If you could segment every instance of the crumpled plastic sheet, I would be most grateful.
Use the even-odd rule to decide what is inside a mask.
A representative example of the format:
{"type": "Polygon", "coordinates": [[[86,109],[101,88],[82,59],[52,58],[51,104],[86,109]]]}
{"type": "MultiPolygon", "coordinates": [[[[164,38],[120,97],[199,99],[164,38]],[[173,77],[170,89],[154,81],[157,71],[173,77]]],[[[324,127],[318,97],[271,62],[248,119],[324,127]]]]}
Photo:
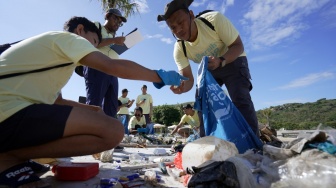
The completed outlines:
{"type": "Polygon", "coordinates": [[[303,152],[300,156],[291,158],[283,165],[279,166],[278,173],[281,180],[271,185],[274,187],[298,187],[313,188],[318,187],[329,188],[335,187],[336,183],[336,156],[329,154],[325,152],[318,151],[317,149],[311,149],[303,152]]]}

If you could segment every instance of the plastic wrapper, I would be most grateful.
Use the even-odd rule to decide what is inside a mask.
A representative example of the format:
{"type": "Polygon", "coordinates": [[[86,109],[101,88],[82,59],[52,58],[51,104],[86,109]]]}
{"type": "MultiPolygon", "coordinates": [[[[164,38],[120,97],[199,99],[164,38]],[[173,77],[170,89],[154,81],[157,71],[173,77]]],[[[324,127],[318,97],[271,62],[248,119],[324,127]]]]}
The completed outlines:
{"type": "Polygon", "coordinates": [[[312,188],[319,187],[328,188],[335,187],[336,183],[336,159],[335,155],[330,155],[330,154],[313,149],[302,153],[301,156],[295,157],[290,159],[283,165],[279,166],[279,174],[280,180],[272,185],[272,187],[299,187],[312,188]]]}

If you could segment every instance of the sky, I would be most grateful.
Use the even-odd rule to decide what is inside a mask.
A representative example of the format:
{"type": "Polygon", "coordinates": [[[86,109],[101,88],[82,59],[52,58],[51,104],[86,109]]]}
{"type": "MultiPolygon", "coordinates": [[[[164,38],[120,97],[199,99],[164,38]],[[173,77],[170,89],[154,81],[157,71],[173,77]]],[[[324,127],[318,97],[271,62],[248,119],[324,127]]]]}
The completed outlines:
{"type": "MultiPolygon", "coordinates": [[[[336,99],[336,1],[332,0],[247,0],[243,1],[231,0],[194,0],[190,8],[196,14],[203,10],[209,9],[219,11],[231,20],[233,24],[238,30],[243,41],[248,60],[253,86],[251,94],[256,110],[259,110],[288,103],[301,103],[314,102],[322,98],[331,99],[336,99]]],[[[62,30],[64,22],[73,16],[83,16],[93,21],[104,23],[104,13],[99,0],[0,0],[0,44],[21,40],[48,31],[62,30]]],[[[171,0],[134,0],[138,5],[138,13],[129,17],[127,22],[117,32],[117,36],[127,33],[137,27],[144,39],[120,56],[121,59],[128,59],[136,62],[150,69],[178,70],[173,58],[173,47],[176,40],[164,22],[157,22],[157,15],[163,14],[165,5],[171,0]]],[[[158,90],[150,82],[119,79],[119,97],[123,88],[129,89],[128,98],[134,99],[141,94],[141,88],[145,83],[148,87],[147,92],[153,96],[153,106],[168,104],[178,104],[195,101],[195,85],[189,92],[178,95],[172,93],[168,86],[158,90]]],[[[66,86],[62,90],[63,98],[78,101],[79,96],[86,96],[85,87],[83,78],[74,73],[66,86]]],[[[190,61],[195,79],[197,76],[198,64],[190,61]]]]}

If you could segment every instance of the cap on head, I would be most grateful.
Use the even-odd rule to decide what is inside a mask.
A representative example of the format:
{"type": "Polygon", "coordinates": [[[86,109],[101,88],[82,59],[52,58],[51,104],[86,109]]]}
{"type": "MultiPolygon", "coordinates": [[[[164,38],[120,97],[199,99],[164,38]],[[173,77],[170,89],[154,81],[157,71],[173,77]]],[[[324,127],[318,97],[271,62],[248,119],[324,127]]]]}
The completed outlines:
{"type": "Polygon", "coordinates": [[[163,15],[158,15],[157,20],[158,22],[166,20],[175,12],[178,10],[183,9],[187,9],[188,11],[188,8],[193,1],[194,0],[174,0],[167,4],[166,5],[163,15]]]}
{"type": "Polygon", "coordinates": [[[123,89],[122,92],[122,93],[129,92],[127,89],[123,89]]]}
{"type": "Polygon", "coordinates": [[[192,109],[193,107],[189,104],[185,105],[184,104],[183,109],[192,109]]]}
{"type": "Polygon", "coordinates": [[[123,22],[127,22],[127,19],[123,16],[122,15],[120,11],[117,9],[111,8],[107,10],[106,13],[107,14],[113,14],[119,17],[120,17],[123,22]]]}
{"type": "Polygon", "coordinates": [[[146,88],[147,90],[147,86],[145,85],[143,85],[142,88],[146,88]]]}

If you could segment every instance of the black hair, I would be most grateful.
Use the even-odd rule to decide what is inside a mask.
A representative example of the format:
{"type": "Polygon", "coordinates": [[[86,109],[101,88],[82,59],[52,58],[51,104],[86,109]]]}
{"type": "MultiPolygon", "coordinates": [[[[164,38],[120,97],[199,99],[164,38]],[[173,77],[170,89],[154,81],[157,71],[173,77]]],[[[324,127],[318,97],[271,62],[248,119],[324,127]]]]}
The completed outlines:
{"type": "Polygon", "coordinates": [[[82,24],[84,27],[84,31],[87,32],[89,31],[92,32],[96,33],[98,36],[99,43],[101,42],[102,38],[101,32],[99,28],[92,22],[88,20],[88,19],[84,17],[79,17],[75,16],[71,18],[66,22],[65,23],[63,29],[66,31],[71,32],[73,33],[75,29],[76,29],[79,24],[82,24]]]}
{"type": "Polygon", "coordinates": [[[143,114],[143,109],[140,107],[136,107],[134,110],[134,111],[138,110],[142,113],[140,114],[143,114]]]}

